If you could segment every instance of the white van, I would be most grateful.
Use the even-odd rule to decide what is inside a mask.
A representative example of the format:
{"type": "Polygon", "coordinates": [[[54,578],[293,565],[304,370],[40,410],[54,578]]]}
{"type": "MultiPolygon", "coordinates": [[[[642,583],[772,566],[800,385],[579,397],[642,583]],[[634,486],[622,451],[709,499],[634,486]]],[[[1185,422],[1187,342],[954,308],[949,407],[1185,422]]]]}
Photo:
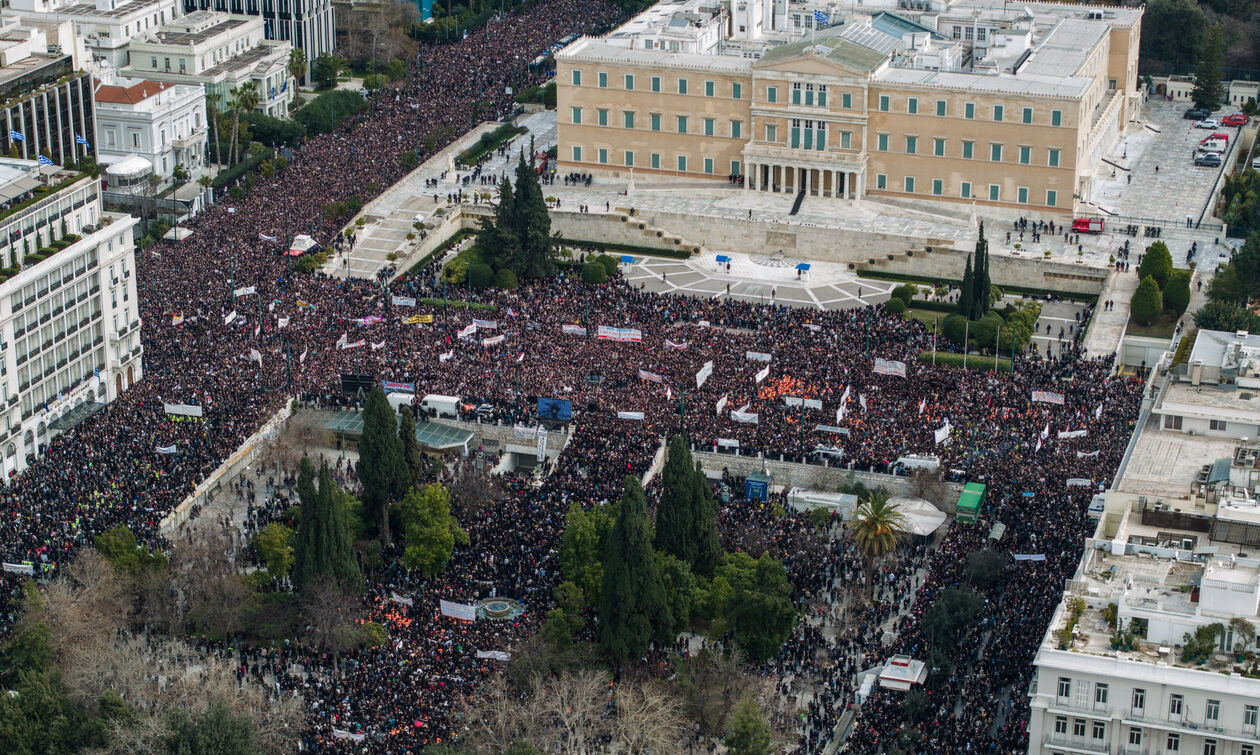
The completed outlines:
{"type": "Polygon", "coordinates": [[[433,412],[439,417],[459,418],[459,409],[460,397],[436,394],[428,394],[421,399],[419,405],[422,410],[433,412]]]}
{"type": "Polygon", "coordinates": [[[1251,162],[1251,168],[1254,170],[1260,171],[1260,157],[1254,157],[1251,162]]]}
{"type": "Polygon", "coordinates": [[[387,393],[387,401],[396,414],[401,405],[413,406],[415,397],[414,393],[400,392],[387,393]]]}

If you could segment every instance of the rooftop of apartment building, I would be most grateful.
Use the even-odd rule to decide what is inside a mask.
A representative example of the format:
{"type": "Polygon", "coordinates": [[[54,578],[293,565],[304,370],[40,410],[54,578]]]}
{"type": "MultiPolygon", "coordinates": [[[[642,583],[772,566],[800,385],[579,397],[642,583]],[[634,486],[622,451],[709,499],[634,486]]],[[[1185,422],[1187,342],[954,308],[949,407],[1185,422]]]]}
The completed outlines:
{"type": "Polygon", "coordinates": [[[87,18],[122,19],[155,11],[165,6],[172,6],[171,0],[98,0],[94,2],[79,2],[72,0],[61,2],[54,0],[9,0],[8,9],[18,13],[50,13],[87,18]]]}
{"type": "Polygon", "coordinates": [[[247,16],[240,16],[214,11],[197,11],[171,22],[145,37],[143,41],[171,46],[182,46],[191,47],[248,24],[261,23],[258,18],[247,16]]]}
{"type": "Polygon", "coordinates": [[[160,82],[145,80],[130,82],[124,86],[109,84],[102,84],[95,89],[95,99],[97,103],[106,103],[126,105],[133,105],[141,103],[175,85],[160,82]]]}

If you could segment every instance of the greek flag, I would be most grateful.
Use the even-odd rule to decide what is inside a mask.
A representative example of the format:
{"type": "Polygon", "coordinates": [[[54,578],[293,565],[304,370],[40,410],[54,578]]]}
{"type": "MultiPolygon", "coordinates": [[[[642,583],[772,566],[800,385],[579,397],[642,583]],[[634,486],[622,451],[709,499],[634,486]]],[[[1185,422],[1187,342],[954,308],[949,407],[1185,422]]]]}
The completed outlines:
{"type": "Polygon", "coordinates": [[[38,161],[40,165],[54,166],[55,164],[51,159],[43,155],[38,156],[38,161]]]}
{"type": "Polygon", "coordinates": [[[80,135],[76,134],[75,136],[75,140],[77,144],[90,148],[90,144],[85,138],[80,135]]]}
{"type": "Polygon", "coordinates": [[[826,13],[820,10],[814,9],[813,15],[815,26],[830,24],[829,14],[826,13]]]}
{"type": "Polygon", "coordinates": [[[20,132],[10,129],[9,136],[12,141],[24,141],[24,135],[20,132]]]}

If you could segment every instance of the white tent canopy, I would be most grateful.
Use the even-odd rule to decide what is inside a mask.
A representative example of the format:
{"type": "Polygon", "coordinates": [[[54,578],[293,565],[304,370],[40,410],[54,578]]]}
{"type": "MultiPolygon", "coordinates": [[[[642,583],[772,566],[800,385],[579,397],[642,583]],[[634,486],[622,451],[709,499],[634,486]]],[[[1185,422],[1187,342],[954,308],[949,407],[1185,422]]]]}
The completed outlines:
{"type": "Polygon", "coordinates": [[[889,499],[890,503],[898,507],[905,519],[905,529],[908,534],[925,537],[930,535],[946,522],[947,516],[928,501],[918,498],[895,496],[889,499]]]}

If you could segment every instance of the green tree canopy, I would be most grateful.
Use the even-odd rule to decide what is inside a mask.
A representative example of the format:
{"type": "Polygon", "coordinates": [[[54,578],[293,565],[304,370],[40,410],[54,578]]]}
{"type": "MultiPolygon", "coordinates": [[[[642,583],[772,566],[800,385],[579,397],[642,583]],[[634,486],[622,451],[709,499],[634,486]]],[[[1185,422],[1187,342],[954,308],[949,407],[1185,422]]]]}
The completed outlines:
{"type": "Polygon", "coordinates": [[[1195,74],[1195,84],[1191,96],[1196,105],[1215,109],[1224,99],[1224,88],[1222,82],[1224,73],[1225,49],[1224,28],[1223,24],[1213,24],[1207,28],[1204,34],[1195,74]]]}
{"type": "Polygon", "coordinates": [[[1206,17],[1200,5],[1192,0],[1149,0],[1142,21],[1140,56],[1143,63],[1156,62],[1169,66],[1194,64],[1199,58],[1199,53],[1207,23],[1206,17]]]}
{"type": "Polygon", "coordinates": [[[1236,332],[1242,330],[1252,333],[1260,333],[1260,318],[1244,307],[1234,302],[1222,301],[1210,301],[1194,315],[1196,325],[1202,329],[1236,332]]]}
{"type": "Polygon", "coordinates": [[[1151,276],[1162,291],[1166,283],[1174,268],[1168,247],[1161,241],[1156,241],[1147,248],[1138,269],[1139,279],[1151,276]]]}
{"type": "Polygon", "coordinates": [[[790,634],[796,623],[795,607],[791,599],[792,590],[783,564],[766,553],[756,560],[746,553],[726,553],[715,571],[708,595],[708,613],[714,620],[714,633],[732,632],[737,646],[745,650],[751,657],[761,660],[773,657],[790,634]]]}
{"type": "Polygon", "coordinates": [[[945,589],[933,604],[924,612],[921,624],[924,634],[933,645],[943,649],[952,650],[961,636],[983,607],[984,599],[970,588],[952,588],[945,589]]]}
{"type": "MultiPolygon", "coordinates": [[[[349,586],[357,586],[361,577],[353,551],[348,496],[333,482],[326,463],[320,467],[318,489],[306,491],[309,499],[303,497],[299,517],[299,526],[294,544],[293,581],[299,588],[314,584],[325,576],[349,586]]],[[[305,469],[299,469],[299,496],[302,492],[305,469]]],[[[310,467],[310,460],[303,458],[303,467],[310,467]]]]}
{"type": "Polygon", "coordinates": [[[609,534],[605,551],[600,613],[599,644],[606,656],[617,663],[642,656],[651,640],[670,624],[664,590],[652,547],[652,536],[642,487],[636,477],[627,475],[624,482],[624,490],[617,517],[609,534]]]}
{"type": "Polygon", "coordinates": [[[723,741],[730,755],[768,755],[772,751],[773,735],[765,714],[752,698],[745,696],[732,710],[728,722],[728,733],[723,741]]]}
{"type": "Polygon", "coordinates": [[[402,501],[402,517],[405,540],[403,563],[410,569],[418,569],[427,578],[444,570],[456,544],[465,545],[469,542],[468,534],[461,528],[450,510],[450,493],[444,486],[434,483],[408,493],[402,501]]]}
{"type": "Polygon", "coordinates": [[[1186,270],[1174,270],[1164,288],[1163,295],[1163,306],[1168,311],[1179,317],[1185,312],[1191,299],[1190,280],[1190,273],[1186,270]]]}
{"type": "Polygon", "coordinates": [[[1138,324],[1148,326],[1158,322],[1163,308],[1161,293],[1154,278],[1147,276],[1142,279],[1131,299],[1131,315],[1138,324]]]}
{"type": "Polygon", "coordinates": [[[678,435],[671,440],[662,474],[663,489],[657,513],[656,547],[686,562],[693,573],[710,576],[721,554],[716,525],[716,508],[707,479],[699,465],[693,459],[685,437],[678,435]]]}
{"type": "Polygon", "coordinates": [[[588,510],[583,510],[575,500],[566,515],[565,528],[561,538],[560,558],[561,572],[565,579],[581,590],[586,604],[597,606],[601,604],[601,593],[604,571],[603,563],[608,538],[619,510],[619,504],[608,505],[595,504],[588,510]]]}
{"type": "Polygon", "coordinates": [[[363,414],[363,429],[359,445],[358,475],[363,488],[363,503],[377,523],[379,537],[383,546],[390,543],[388,509],[391,503],[399,498],[408,488],[411,471],[404,458],[402,446],[397,431],[396,416],[381,387],[374,387],[369,394],[363,414]]]}
{"type": "Polygon", "coordinates": [[[409,471],[409,482],[408,486],[413,485],[420,479],[425,470],[424,458],[417,439],[415,418],[411,406],[402,403],[398,409],[400,418],[399,433],[402,455],[409,471]]]}
{"type": "Polygon", "coordinates": [[[292,543],[294,534],[290,528],[278,522],[272,522],[257,533],[253,540],[253,546],[259,560],[273,579],[281,579],[289,573],[295,559],[292,543]]]}
{"type": "Polygon", "coordinates": [[[259,751],[254,724],[250,717],[233,713],[223,701],[214,701],[205,712],[193,717],[182,711],[171,716],[171,732],[167,741],[167,751],[172,755],[253,755],[259,751]]]}

